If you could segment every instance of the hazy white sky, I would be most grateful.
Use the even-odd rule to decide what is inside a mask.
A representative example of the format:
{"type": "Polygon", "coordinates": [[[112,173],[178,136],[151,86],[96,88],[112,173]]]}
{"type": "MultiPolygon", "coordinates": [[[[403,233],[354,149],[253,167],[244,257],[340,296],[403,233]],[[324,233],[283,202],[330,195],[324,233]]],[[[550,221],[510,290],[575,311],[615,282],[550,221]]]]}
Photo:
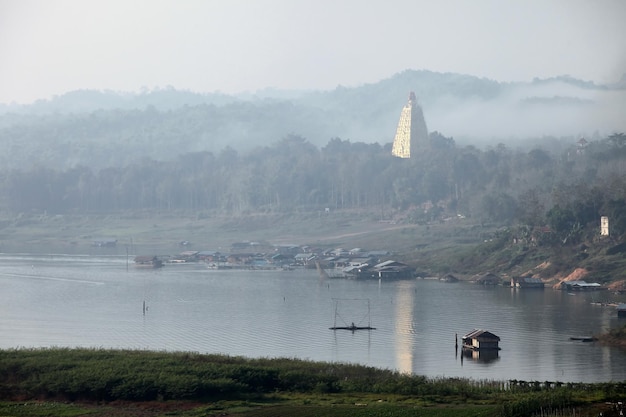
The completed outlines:
{"type": "Polygon", "coordinates": [[[24,103],[77,89],[129,91],[168,86],[196,91],[233,93],[273,87],[287,89],[334,89],[337,85],[352,86],[376,82],[408,68],[469,74],[501,81],[529,81],[536,77],[547,77],[566,74],[599,83],[618,81],[626,70],[626,0],[203,0],[0,0],[0,102],[24,103]]]}

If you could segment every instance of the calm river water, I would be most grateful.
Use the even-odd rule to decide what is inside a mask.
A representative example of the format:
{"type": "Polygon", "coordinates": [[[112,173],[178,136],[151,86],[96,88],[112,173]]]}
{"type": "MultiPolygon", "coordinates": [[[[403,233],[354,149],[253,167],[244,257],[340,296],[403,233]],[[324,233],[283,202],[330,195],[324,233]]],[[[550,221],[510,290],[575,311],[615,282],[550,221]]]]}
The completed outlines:
{"type": "Polygon", "coordinates": [[[287,357],[319,361],[356,363],[434,377],[464,377],[476,379],[581,382],[626,381],[626,352],[594,343],[571,341],[570,336],[586,336],[624,323],[614,308],[592,305],[592,301],[624,301],[624,297],[604,292],[570,294],[552,290],[513,290],[509,288],[489,288],[466,283],[445,283],[433,280],[385,282],[334,279],[322,281],[315,271],[212,271],[201,265],[167,265],[159,270],[138,270],[127,267],[125,257],[87,257],[64,255],[0,255],[0,348],[31,347],[84,347],[190,351],[252,357],[287,357]],[[475,328],[486,329],[500,336],[502,349],[496,358],[467,358],[455,350],[455,335],[461,336],[475,328]],[[328,330],[332,325],[367,325],[369,321],[376,330],[351,332],[328,330]],[[144,299],[148,310],[143,313],[144,299]]]}

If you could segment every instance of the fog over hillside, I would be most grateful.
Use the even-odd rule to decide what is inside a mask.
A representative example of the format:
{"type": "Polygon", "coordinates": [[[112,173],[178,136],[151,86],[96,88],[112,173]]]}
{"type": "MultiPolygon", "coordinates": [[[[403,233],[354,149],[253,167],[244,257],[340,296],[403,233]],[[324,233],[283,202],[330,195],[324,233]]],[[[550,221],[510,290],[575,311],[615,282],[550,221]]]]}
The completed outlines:
{"type": "Polygon", "coordinates": [[[510,138],[518,138],[548,136],[582,136],[589,137],[595,134],[606,135],[626,129],[626,119],[622,116],[626,105],[626,90],[618,90],[598,88],[590,89],[583,89],[558,80],[547,83],[515,84],[505,86],[497,97],[492,99],[471,98],[463,99],[450,95],[442,97],[434,103],[430,109],[429,125],[433,129],[443,131],[455,137],[472,139],[481,142],[492,139],[503,140],[510,138]]]}
{"type": "Polygon", "coordinates": [[[28,105],[0,105],[0,138],[11,152],[0,159],[8,167],[22,167],[35,165],[66,166],[86,165],[97,167],[128,163],[141,158],[164,160],[182,153],[206,151],[217,153],[229,146],[239,151],[272,144],[289,135],[298,135],[321,147],[334,137],[357,142],[386,144],[392,141],[399,115],[410,91],[414,91],[423,110],[429,131],[437,131],[448,137],[453,137],[458,145],[490,146],[500,142],[522,144],[526,139],[551,138],[605,137],[613,133],[626,131],[626,84],[623,79],[614,85],[599,85],[565,76],[523,83],[504,83],[468,75],[408,70],[378,82],[350,88],[340,86],[331,91],[290,91],[264,90],[239,96],[181,91],[171,88],[142,91],[138,93],[80,90],[28,105]]]}

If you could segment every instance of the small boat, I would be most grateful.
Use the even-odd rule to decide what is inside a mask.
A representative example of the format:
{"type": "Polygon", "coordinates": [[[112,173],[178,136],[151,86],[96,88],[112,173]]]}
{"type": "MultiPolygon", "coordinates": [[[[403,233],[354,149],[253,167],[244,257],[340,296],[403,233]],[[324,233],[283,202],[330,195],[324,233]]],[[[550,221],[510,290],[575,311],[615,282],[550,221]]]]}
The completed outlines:
{"type": "Polygon", "coordinates": [[[597,340],[598,339],[592,336],[573,336],[569,338],[573,341],[592,342],[597,340]]]}
{"type": "Polygon", "coordinates": [[[360,330],[376,330],[376,328],[371,326],[370,311],[370,304],[369,299],[365,300],[354,299],[350,301],[367,301],[367,315],[368,325],[358,325],[353,322],[352,321],[350,325],[340,326],[337,325],[337,318],[340,318],[342,320],[338,311],[338,308],[340,299],[334,299],[335,303],[335,314],[334,325],[328,329],[333,330],[348,330],[354,332],[360,330]]]}
{"type": "Polygon", "coordinates": [[[355,332],[353,331],[362,330],[376,330],[376,328],[369,326],[358,326],[353,323],[352,322],[350,326],[335,326],[328,328],[331,330],[349,330],[355,332]]]}

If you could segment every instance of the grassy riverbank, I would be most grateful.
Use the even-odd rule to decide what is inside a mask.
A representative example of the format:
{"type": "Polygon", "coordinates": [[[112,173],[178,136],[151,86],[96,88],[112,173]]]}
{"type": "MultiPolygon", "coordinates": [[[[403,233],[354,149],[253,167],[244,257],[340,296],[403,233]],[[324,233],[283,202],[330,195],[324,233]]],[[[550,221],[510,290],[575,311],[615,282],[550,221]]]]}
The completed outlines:
{"type": "Polygon", "coordinates": [[[187,213],[167,214],[148,212],[105,214],[51,216],[35,215],[21,215],[17,217],[0,218],[0,252],[72,252],[88,253],[96,250],[90,246],[94,240],[105,238],[117,240],[118,247],[159,254],[174,254],[182,250],[178,242],[191,241],[191,248],[198,250],[228,250],[233,243],[244,241],[268,242],[272,244],[316,244],[334,246],[362,245],[368,248],[384,248],[395,252],[406,248],[409,240],[418,238],[419,234],[407,234],[406,231],[417,229],[416,225],[403,225],[381,222],[374,214],[350,211],[329,213],[307,212],[286,214],[276,213],[263,213],[233,216],[205,213],[187,213]]]}
{"type": "Polygon", "coordinates": [[[166,416],[323,416],[526,416],[548,410],[562,410],[567,415],[597,415],[599,411],[610,412],[610,404],[626,400],[626,383],[586,384],[571,384],[513,381],[478,381],[453,378],[428,378],[355,365],[313,362],[291,359],[250,359],[218,355],[119,350],[67,349],[16,349],[0,351],[0,405],[0,415],[7,416],[166,416]]]}

